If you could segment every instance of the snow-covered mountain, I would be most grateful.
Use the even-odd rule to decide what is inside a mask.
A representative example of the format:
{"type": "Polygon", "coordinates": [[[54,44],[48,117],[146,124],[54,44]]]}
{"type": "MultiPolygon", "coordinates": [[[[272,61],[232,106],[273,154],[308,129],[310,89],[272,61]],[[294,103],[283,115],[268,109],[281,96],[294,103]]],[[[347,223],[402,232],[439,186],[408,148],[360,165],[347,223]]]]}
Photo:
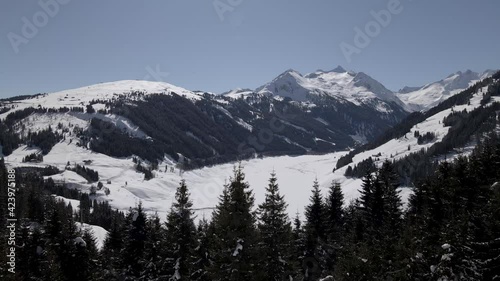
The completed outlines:
{"type": "Polygon", "coordinates": [[[336,99],[340,102],[349,102],[358,105],[375,105],[378,110],[390,112],[393,111],[383,103],[393,103],[405,109],[405,105],[397,98],[393,92],[389,90],[380,83],[368,75],[362,72],[354,73],[339,66],[330,71],[325,71],[319,70],[315,72],[303,75],[296,71],[291,69],[284,72],[270,82],[256,89],[256,93],[267,95],[285,97],[291,98],[292,100],[304,102],[313,100],[315,96],[327,96],[336,99]]]}
{"type": "Polygon", "coordinates": [[[5,118],[10,113],[30,107],[40,107],[57,109],[64,107],[79,107],[88,105],[92,102],[95,110],[104,108],[104,102],[110,102],[119,98],[126,98],[132,101],[138,97],[132,93],[140,92],[146,95],[151,94],[156,94],[161,93],[167,95],[174,93],[190,99],[197,100],[201,99],[201,95],[177,86],[168,83],[136,80],[122,80],[111,82],[101,83],[78,88],[65,90],[48,94],[40,94],[30,97],[22,99],[17,99],[9,104],[15,107],[0,115],[0,119],[5,118]]]}
{"type": "MultiPolygon", "coordinates": [[[[469,154],[477,143],[478,138],[483,138],[493,131],[500,131],[500,78],[500,72],[486,72],[482,74],[479,80],[469,80],[479,76],[467,70],[466,74],[459,72],[441,81],[429,85],[440,85],[452,89],[465,86],[466,89],[454,94],[435,106],[421,112],[415,112],[406,118],[402,122],[386,132],[375,141],[355,149],[340,158],[334,174],[343,175],[348,170],[358,167],[357,175],[363,175],[367,166],[366,163],[372,162],[377,166],[381,165],[383,161],[388,160],[395,164],[402,182],[406,185],[411,185],[420,178],[425,178],[439,161],[450,160],[459,156],[469,154]],[[473,81],[471,86],[466,86],[467,81],[473,81]],[[369,162],[365,162],[370,158],[369,162]]],[[[361,179],[357,178],[357,185],[361,186],[361,179]]]]}
{"type": "Polygon", "coordinates": [[[492,75],[496,71],[492,70],[487,70],[483,72],[474,72],[470,70],[463,71],[465,72],[459,71],[450,75],[444,79],[419,87],[405,87],[397,92],[397,97],[402,101],[413,111],[427,110],[438,104],[442,101],[454,95],[483,79],[492,75]]]}

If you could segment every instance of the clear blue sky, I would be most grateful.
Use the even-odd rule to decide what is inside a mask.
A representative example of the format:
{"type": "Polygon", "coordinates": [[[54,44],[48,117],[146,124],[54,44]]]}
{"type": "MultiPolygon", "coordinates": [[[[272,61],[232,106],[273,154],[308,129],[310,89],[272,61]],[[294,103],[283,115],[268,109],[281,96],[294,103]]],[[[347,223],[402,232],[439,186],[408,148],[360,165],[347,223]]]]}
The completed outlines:
{"type": "Polygon", "coordinates": [[[455,71],[469,69],[480,71],[490,68],[500,68],[500,0],[478,1],[454,0],[433,1],[419,0],[400,0],[400,13],[392,15],[391,19],[359,54],[353,54],[349,63],[339,47],[342,42],[354,45],[355,27],[363,29],[374,18],[370,11],[387,10],[388,3],[395,0],[368,1],[326,0],[164,0],[150,1],[100,0],[70,1],[66,4],[58,4],[58,11],[51,16],[46,13],[38,1],[16,1],[0,1],[0,97],[55,91],[103,82],[127,79],[156,79],[147,72],[158,68],[162,72],[168,72],[169,76],[159,75],[162,80],[192,90],[203,90],[219,93],[234,88],[255,88],[269,81],[290,67],[304,74],[319,69],[329,70],[339,65],[354,71],[364,71],[391,89],[396,90],[406,85],[420,85],[442,78],[455,71]],[[34,34],[26,33],[30,38],[23,36],[23,18],[39,26],[34,34]],[[219,16],[213,4],[219,4],[220,9],[229,8],[219,16]]]}

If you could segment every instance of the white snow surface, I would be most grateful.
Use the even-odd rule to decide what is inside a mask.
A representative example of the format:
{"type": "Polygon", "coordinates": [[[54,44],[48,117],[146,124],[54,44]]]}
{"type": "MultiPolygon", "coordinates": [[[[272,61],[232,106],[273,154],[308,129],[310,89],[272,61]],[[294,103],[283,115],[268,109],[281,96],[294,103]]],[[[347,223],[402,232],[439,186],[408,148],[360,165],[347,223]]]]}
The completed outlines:
{"type": "Polygon", "coordinates": [[[108,233],[105,229],[99,226],[86,224],[87,223],[78,223],[77,221],[76,225],[79,230],[90,230],[96,240],[96,245],[97,249],[101,250],[104,245],[104,242],[108,233]]]}
{"type": "Polygon", "coordinates": [[[227,97],[229,97],[233,99],[245,98],[254,94],[254,91],[249,89],[246,89],[238,88],[221,94],[227,97]]]}

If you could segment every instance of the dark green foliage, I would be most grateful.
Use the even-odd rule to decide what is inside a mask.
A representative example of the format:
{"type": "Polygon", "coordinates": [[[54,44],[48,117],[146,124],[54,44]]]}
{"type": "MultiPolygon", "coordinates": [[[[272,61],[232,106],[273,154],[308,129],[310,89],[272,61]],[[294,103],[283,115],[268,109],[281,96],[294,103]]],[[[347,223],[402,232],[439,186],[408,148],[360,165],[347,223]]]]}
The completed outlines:
{"type": "Polygon", "coordinates": [[[43,162],[43,155],[41,154],[33,153],[28,155],[24,157],[23,156],[22,162],[34,162],[36,163],[43,162]]]}
{"type": "Polygon", "coordinates": [[[145,168],[142,164],[141,162],[137,162],[136,166],[136,170],[139,172],[144,173],[144,178],[145,180],[149,180],[153,178],[154,176],[151,169],[145,168]]]}
{"type": "Polygon", "coordinates": [[[304,260],[302,262],[304,271],[303,273],[306,280],[316,280],[323,272],[326,268],[325,264],[327,255],[326,250],[326,241],[328,228],[327,221],[328,220],[326,206],[320,191],[318,182],[316,179],[313,185],[312,194],[310,198],[310,204],[306,206],[305,213],[306,220],[305,229],[306,240],[304,260]]]}
{"type": "Polygon", "coordinates": [[[343,206],[344,202],[344,196],[342,192],[340,183],[336,182],[332,182],[329,189],[328,195],[326,199],[327,235],[327,240],[328,242],[327,249],[326,266],[328,271],[333,271],[338,261],[339,254],[342,248],[342,238],[344,234],[344,222],[345,218],[343,206]]]}
{"type": "Polygon", "coordinates": [[[17,148],[21,142],[18,136],[3,123],[0,120],[0,144],[2,147],[2,153],[5,155],[9,155],[11,154],[13,150],[17,148]]]}
{"type": "Polygon", "coordinates": [[[97,171],[91,169],[81,165],[77,164],[74,168],[69,168],[67,169],[75,172],[84,178],[89,182],[96,182],[99,180],[99,176],[97,171]]]}
{"type": "Polygon", "coordinates": [[[36,146],[38,147],[42,150],[42,154],[45,155],[49,153],[53,146],[57,143],[62,140],[62,136],[58,134],[53,132],[50,126],[45,130],[33,133],[31,132],[28,133],[27,140],[29,146],[36,146]]]}
{"type": "Polygon", "coordinates": [[[355,167],[353,168],[350,167],[352,166],[348,166],[344,175],[347,177],[351,177],[360,178],[369,173],[375,172],[376,170],[375,162],[373,161],[372,157],[370,157],[353,166],[355,167]]]}
{"type": "Polygon", "coordinates": [[[210,269],[211,275],[214,280],[252,280],[252,277],[259,271],[256,267],[258,261],[256,239],[255,215],[252,210],[254,203],[254,198],[248,184],[244,181],[245,177],[241,167],[235,167],[233,178],[230,183],[226,186],[224,191],[213,215],[214,235],[213,248],[214,246],[213,259],[213,263],[210,269]]]}
{"type": "Polygon", "coordinates": [[[285,280],[294,276],[294,271],[292,257],[293,252],[292,233],[291,225],[286,212],[287,205],[283,197],[279,191],[276,175],[272,172],[266,191],[265,199],[263,203],[259,205],[258,211],[259,217],[258,229],[260,234],[260,240],[258,246],[258,251],[262,257],[259,263],[259,270],[266,273],[266,279],[276,281],[285,280]]]}
{"type": "Polygon", "coordinates": [[[435,138],[436,137],[434,133],[430,132],[428,132],[423,135],[418,135],[417,143],[420,145],[423,144],[433,141],[435,138]]]}
{"type": "Polygon", "coordinates": [[[128,277],[135,278],[139,277],[141,273],[145,268],[145,248],[147,236],[146,227],[147,218],[140,202],[139,205],[128,213],[125,220],[123,242],[123,247],[120,252],[120,264],[124,274],[128,277]]]}
{"type": "Polygon", "coordinates": [[[86,113],[92,114],[95,113],[95,109],[93,108],[91,104],[90,104],[86,106],[86,113]]]}
{"type": "Polygon", "coordinates": [[[201,219],[198,225],[196,240],[194,251],[194,260],[192,273],[191,278],[195,281],[207,281],[211,280],[209,270],[212,263],[212,257],[211,253],[212,249],[211,238],[212,240],[211,234],[213,234],[213,230],[209,223],[206,219],[201,219]]]}
{"type": "MultiPolygon", "coordinates": [[[[410,207],[407,215],[413,230],[420,235],[422,243],[415,245],[413,254],[417,251],[424,254],[418,265],[424,269],[419,272],[411,272],[413,278],[441,278],[445,277],[452,280],[460,276],[466,280],[492,280],[493,276],[499,272],[498,266],[491,263],[499,253],[493,254],[499,246],[494,243],[500,236],[498,209],[498,188],[492,188],[499,179],[498,169],[500,169],[500,146],[497,135],[488,138],[478,147],[469,158],[461,157],[451,163],[444,163],[440,165],[434,176],[424,183],[417,185],[415,193],[410,200],[410,207]],[[427,269],[432,265],[434,273],[427,269]]],[[[412,265],[418,261],[413,261],[412,265]]]]}
{"type": "Polygon", "coordinates": [[[183,180],[177,190],[175,195],[175,199],[170,212],[167,217],[166,228],[167,226],[167,241],[169,241],[168,250],[168,258],[167,263],[163,267],[168,269],[167,275],[174,280],[190,280],[194,261],[194,250],[196,235],[196,229],[193,218],[192,202],[185,181],[183,180]]]}
{"type": "Polygon", "coordinates": [[[90,148],[95,151],[116,157],[128,157],[134,155],[146,160],[153,161],[159,159],[163,159],[165,153],[175,156],[172,150],[169,150],[157,141],[142,139],[130,136],[130,135],[116,127],[111,123],[96,118],[92,118],[90,128],[87,132],[88,136],[84,134],[81,138],[83,143],[86,138],[91,138],[90,143],[90,148]]]}

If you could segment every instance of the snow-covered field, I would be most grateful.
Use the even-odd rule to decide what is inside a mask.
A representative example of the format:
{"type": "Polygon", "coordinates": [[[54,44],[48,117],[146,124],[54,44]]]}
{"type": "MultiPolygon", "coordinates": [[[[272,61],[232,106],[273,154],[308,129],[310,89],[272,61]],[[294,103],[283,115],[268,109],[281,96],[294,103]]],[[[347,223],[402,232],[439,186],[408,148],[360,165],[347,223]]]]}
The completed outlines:
{"type": "MultiPolygon", "coordinates": [[[[34,149],[29,149],[24,146],[19,148],[6,158],[6,163],[13,166],[26,165],[36,166],[53,165],[63,170],[69,160],[71,165],[82,164],[84,160],[93,160],[86,166],[99,172],[100,180],[111,192],[107,197],[103,191],[97,191],[97,197],[101,200],[108,200],[113,207],[125,211],[141,202],[146,210],[150,213],[158,212],[161,218],[165,218],[174,199],[175,191],[181,179],[185,179],[191,192],[194,203],[194,207],[199,218],[211,216],[212,210],[217,203],[225,183],[229,181],[236,163],[231,163],[184,172],[180,174],[178,168],[171,172],[172,162],[165,161],[160,166],[159,171],[155,171],[155,178],[148,181],[143,180],[143,174],[136,172],[131,159],[119,159],[93,152],[66,142],[61,142],[56,145],[49,154],[44,157],[44,162],[36,164],[21,163],[22,157],[27,154],[32,153],[34,149]],[[168,172],[164,171],[168,165],[168,172]]],[[[323,155],[285,156],[260,159],[253,159],[241,162],[248,181],[255,194],[256,204],[263,202],[265,190],[271,171],[276,171],[281,191],[285,196],[288,205],[288,214],[293,217],[298,211],[301,217],[305,207],[309,202],[313,181],[317,178],[325,196],[329,186],[333,180],[341,182],[347,203],[358,197],[361,183],[361,179],[349,179],[343,176],[343,169],[332,172],[339,157],[347,153],[347,151],[323,155]]],[[[85,192],[89,192],[91,184],[87,183],[82,177],[71,171],[65,171],[52,177],[56,182],[64,182],[85,192]]],[[[406,200],[410,189],[403,189],[402,196],[406,200]]],[[[75,202],[69,201],[76,208],[75,202]]]]}

